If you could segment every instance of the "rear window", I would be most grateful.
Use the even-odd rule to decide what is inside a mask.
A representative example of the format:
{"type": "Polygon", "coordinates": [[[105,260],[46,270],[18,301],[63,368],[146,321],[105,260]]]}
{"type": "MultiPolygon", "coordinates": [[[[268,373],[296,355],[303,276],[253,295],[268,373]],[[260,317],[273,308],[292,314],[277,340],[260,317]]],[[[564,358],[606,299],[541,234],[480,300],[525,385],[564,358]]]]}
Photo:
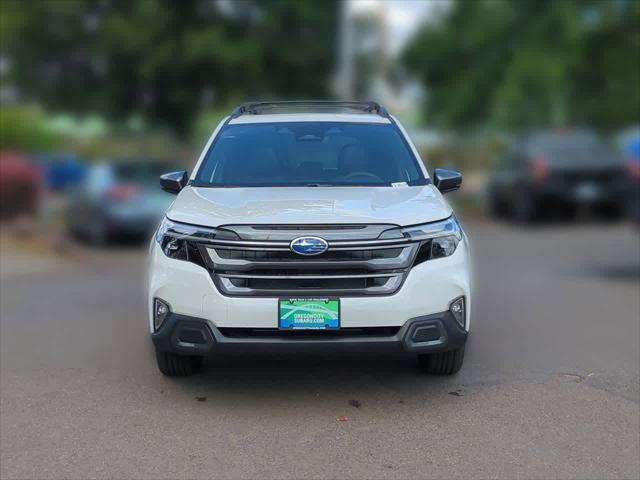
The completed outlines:
{"type": "Polygon", "coordinates": [[[573,135],[553,135],[541,136],[531,143],[531,152],[533,156],[541,156],[551,163],[559,166],[564,165],[604,164],[614,162],[618,160],[616,156],[610,148],[596,137],[592,135],[584,134],[577,134],[573,135]]]}
{"type": "Polygon", "coordinates": [[[411,150],[395,125],[334,122],[278,123],[225,125],[207,153],[195,179],[197,186],[228,187],[289,186],[389,186],[393,183],[422,184],[426,181],[411,150]]]}
{"type": "Polygon", "coordinates": [[[114,167],[116,177],[121,181],[146,183],[147,182],[157,182],[159,176],[172,170],[171,164],[167,163],[158,162],[142,159],[138,161],[133,161],[116,163],[114,167]]]}

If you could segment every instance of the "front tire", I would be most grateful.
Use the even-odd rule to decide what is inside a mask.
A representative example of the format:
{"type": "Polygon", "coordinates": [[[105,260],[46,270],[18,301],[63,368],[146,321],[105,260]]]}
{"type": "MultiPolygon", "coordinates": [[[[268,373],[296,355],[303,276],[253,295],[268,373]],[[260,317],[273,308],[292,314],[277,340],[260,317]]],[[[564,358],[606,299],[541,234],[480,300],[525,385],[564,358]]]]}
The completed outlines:
{"type": "Polygon", "coordinates": [[[437,375],[452,375],[456,373],[461,369],[464,359],[465,346],[464,346],[457,349],[444,352],[428,354],[422,354],[417,357],[421,368],[425,373],[437,375]]]}
{"type": "Polygon", "coordinates": [[[525,190],[517,193],[513,199],[511,210],[512,218],[518,223],[525,224],[532,223],[538,219],[539,207],[538,209],[537,200],[534,195],[525,190]]]}
{"type": "Polygon", "coordinates": [[[101,247],[107,244],[110,238],[108,233],[106,227],[102,221],[98,220],[94,220],[94,222],[90,226],[89,233],[89,237],[90,241],[93,245],[101,247]]]}
{"type": "Polygon", "coordinates": [[[506,218],[508,215],[508,209],[503,201],[499,199],[496,193],[489,193],[488,200],[487,199],[489,213],[493,218],[502,219],[506,218]]]}
{"type": "Polygon", "coordinates": [[[197,372],[201,369],[203,361],[203,356],[190,356],[180,355],[173,353],[156,350],[156,357],[158,368],[164,375],[174,377],[189,376],[197,372]]]}

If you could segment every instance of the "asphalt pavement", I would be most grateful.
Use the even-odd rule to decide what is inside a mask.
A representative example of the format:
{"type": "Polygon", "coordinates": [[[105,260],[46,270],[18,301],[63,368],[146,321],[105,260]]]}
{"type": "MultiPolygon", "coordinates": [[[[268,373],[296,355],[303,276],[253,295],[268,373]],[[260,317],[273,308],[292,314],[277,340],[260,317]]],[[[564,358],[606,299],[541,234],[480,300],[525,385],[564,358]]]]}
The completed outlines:
{"type": "Polygon", "coordinates": [[[328,353],[324,354],[232,354],[210,359],[201,375],[180,379],[164,378],[157,370],[147,330],[144,291],[145,250],[128,246],[50,259],[3,249],[0,265],[0,478],[577,478],[640,478],[640,232],[629,225],[583,225],[522,228],[490,222],[473,222],[468,225],[475,261],[475,298],[465,365],[458,375],[448,378],[424,376],[413,359],[399,354],[328,353]]]}

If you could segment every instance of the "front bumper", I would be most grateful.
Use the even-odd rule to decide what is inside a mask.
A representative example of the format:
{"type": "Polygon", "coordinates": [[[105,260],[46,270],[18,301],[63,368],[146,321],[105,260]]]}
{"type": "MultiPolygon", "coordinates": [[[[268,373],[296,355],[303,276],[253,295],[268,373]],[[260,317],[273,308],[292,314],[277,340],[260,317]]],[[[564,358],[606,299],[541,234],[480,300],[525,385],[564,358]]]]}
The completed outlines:
{"type": "MultiPolygon", "coordinates": [[[[403,327],[409,319],[437,314],[448,311],[450,303],[455,299],[462,296],[466,298],[466,313],[465,330],[469,330],[471,313],[470,262],[466,236],[451,256],[427,261],[413,267],[408,274],[401,288],[394,295],[359,297],[341,297],[340,312],[341,328],[403,327]]],[[[214,328],[236,328],[273,329],[278,327],[278,299],[274,297],[235,297],[222,295],[215,285],[210,274],[205,268],[190,262],[168,258],[161,251],[156,242],[152,240],[150,254],[148,300],[149,328],[152,334],[154,330],[152,314],[154,297],[160,299],[168,304],[172,313],[205,320],[214,328]]]]}
{"type": "Polygon", "coordinates": [[[378,328],[344,329],[335,332],[323,331],[282,332],[275,329],[254,329],[248,328],[230,329],[218,328],[205,319],[175,314],[170,314],[158,331],[151,335],[157,350],[188,355],[206,355],[216,352],[235,350],[291,350],[302,349],[306,351],[312,350],[343,349],[350,351],[376,350],[401,350],[417,354],[438,352],[460,348],[465,344],[468,334],[455,320],[449,311],[436,314],[413,318],[397,329],[378,328]]]}
{"type": "Polygon", "coordinates": [[[533,187],[532,190],[536,197],[546,200],[560,203],[580,206],[581,205],[601,205],[622,206],[628,201],[630,191],[629,186],[625,181],[606,182],[590,181],[567,181],[552,178],[544,183],[533,187]]]}

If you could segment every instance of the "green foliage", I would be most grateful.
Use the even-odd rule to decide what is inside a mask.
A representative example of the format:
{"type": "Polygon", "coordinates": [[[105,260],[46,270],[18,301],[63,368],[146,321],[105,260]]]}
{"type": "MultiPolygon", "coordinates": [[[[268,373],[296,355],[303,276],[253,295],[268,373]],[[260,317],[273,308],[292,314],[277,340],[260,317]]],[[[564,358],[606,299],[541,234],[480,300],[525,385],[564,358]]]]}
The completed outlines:
{"type": "Polygon", "coordinates": [[[126,158],[132,158],[164,160],[176,165],[191,165],[195,162],[193,152],[185,150],[170,136],[154,133],[139,136],[128,134],[111,135],[97,138],[89,142],[76,141],[66,144],[70,151],[77,152],[80,157],[90,162],[108,159],[115,160],[126,158]]]}
{"type": "Polygon", "coordinates": [[[192,135],[189,143],[194,148],[198,148],[201,150],[208,140],[212,133],[214,128],[222,121],[237,104],[241,103],[241,100],[236,99],[235,101],[230,101],[215,108],[202,111],[195,120],[192,130],[192,135]]]}
{"type": "Polygon", "coordinates": [[[544,127],[586,123],[602,130],[614,129],[640,120],[640,2],[633,0],[599,0],[595,1],[563,0],[458,0],[443,22],[424,27],[415,37],[404,53],[403,58],[409,69],[421,79],[427,89],[428,96],[426,117],[443,126],[453,128],[492,126],[516,130],[532,127],[544,127]]]}
{"type": "Polygon", "coordinates": [[[109,2],[88,0],[34,1],[2,0],[2,19],[0,30],[2,52],[10,61],[10,78],[3,80],[14,83],[25,97],[43,102],[48,109],[70,111],[80,113],[101,112],[117,120],[128,118],[133,114],[141,115],[152,125],[168,126],[183,137],[190,133],[199,111],[225,104],[230,97],[245,98],[264,96],[322,96],[327,94],[337,22],[337,0],[237,0],[230,2],[217,2],[209,0],[114,0],[109,2]]]}
{"type": "Polygon", "coordinates": [[[420,151],[421,156],[429,169],[442,168],[452,168],[463,172],[478,171],[484,171],[488,170],[499,153],[503,151],[505,143],[497,139],[483,138],[470,141],[458,141],[445,143],[421,148],[420,151]]]}
{"type": "Polygon", "coordinates": [[[0,150],[11,149],[32,151],[50,149],[58,145],[59,139],[45,124],[45,115],[39,108],[28,106],[3,106],[0,109],[0,150]]]}

